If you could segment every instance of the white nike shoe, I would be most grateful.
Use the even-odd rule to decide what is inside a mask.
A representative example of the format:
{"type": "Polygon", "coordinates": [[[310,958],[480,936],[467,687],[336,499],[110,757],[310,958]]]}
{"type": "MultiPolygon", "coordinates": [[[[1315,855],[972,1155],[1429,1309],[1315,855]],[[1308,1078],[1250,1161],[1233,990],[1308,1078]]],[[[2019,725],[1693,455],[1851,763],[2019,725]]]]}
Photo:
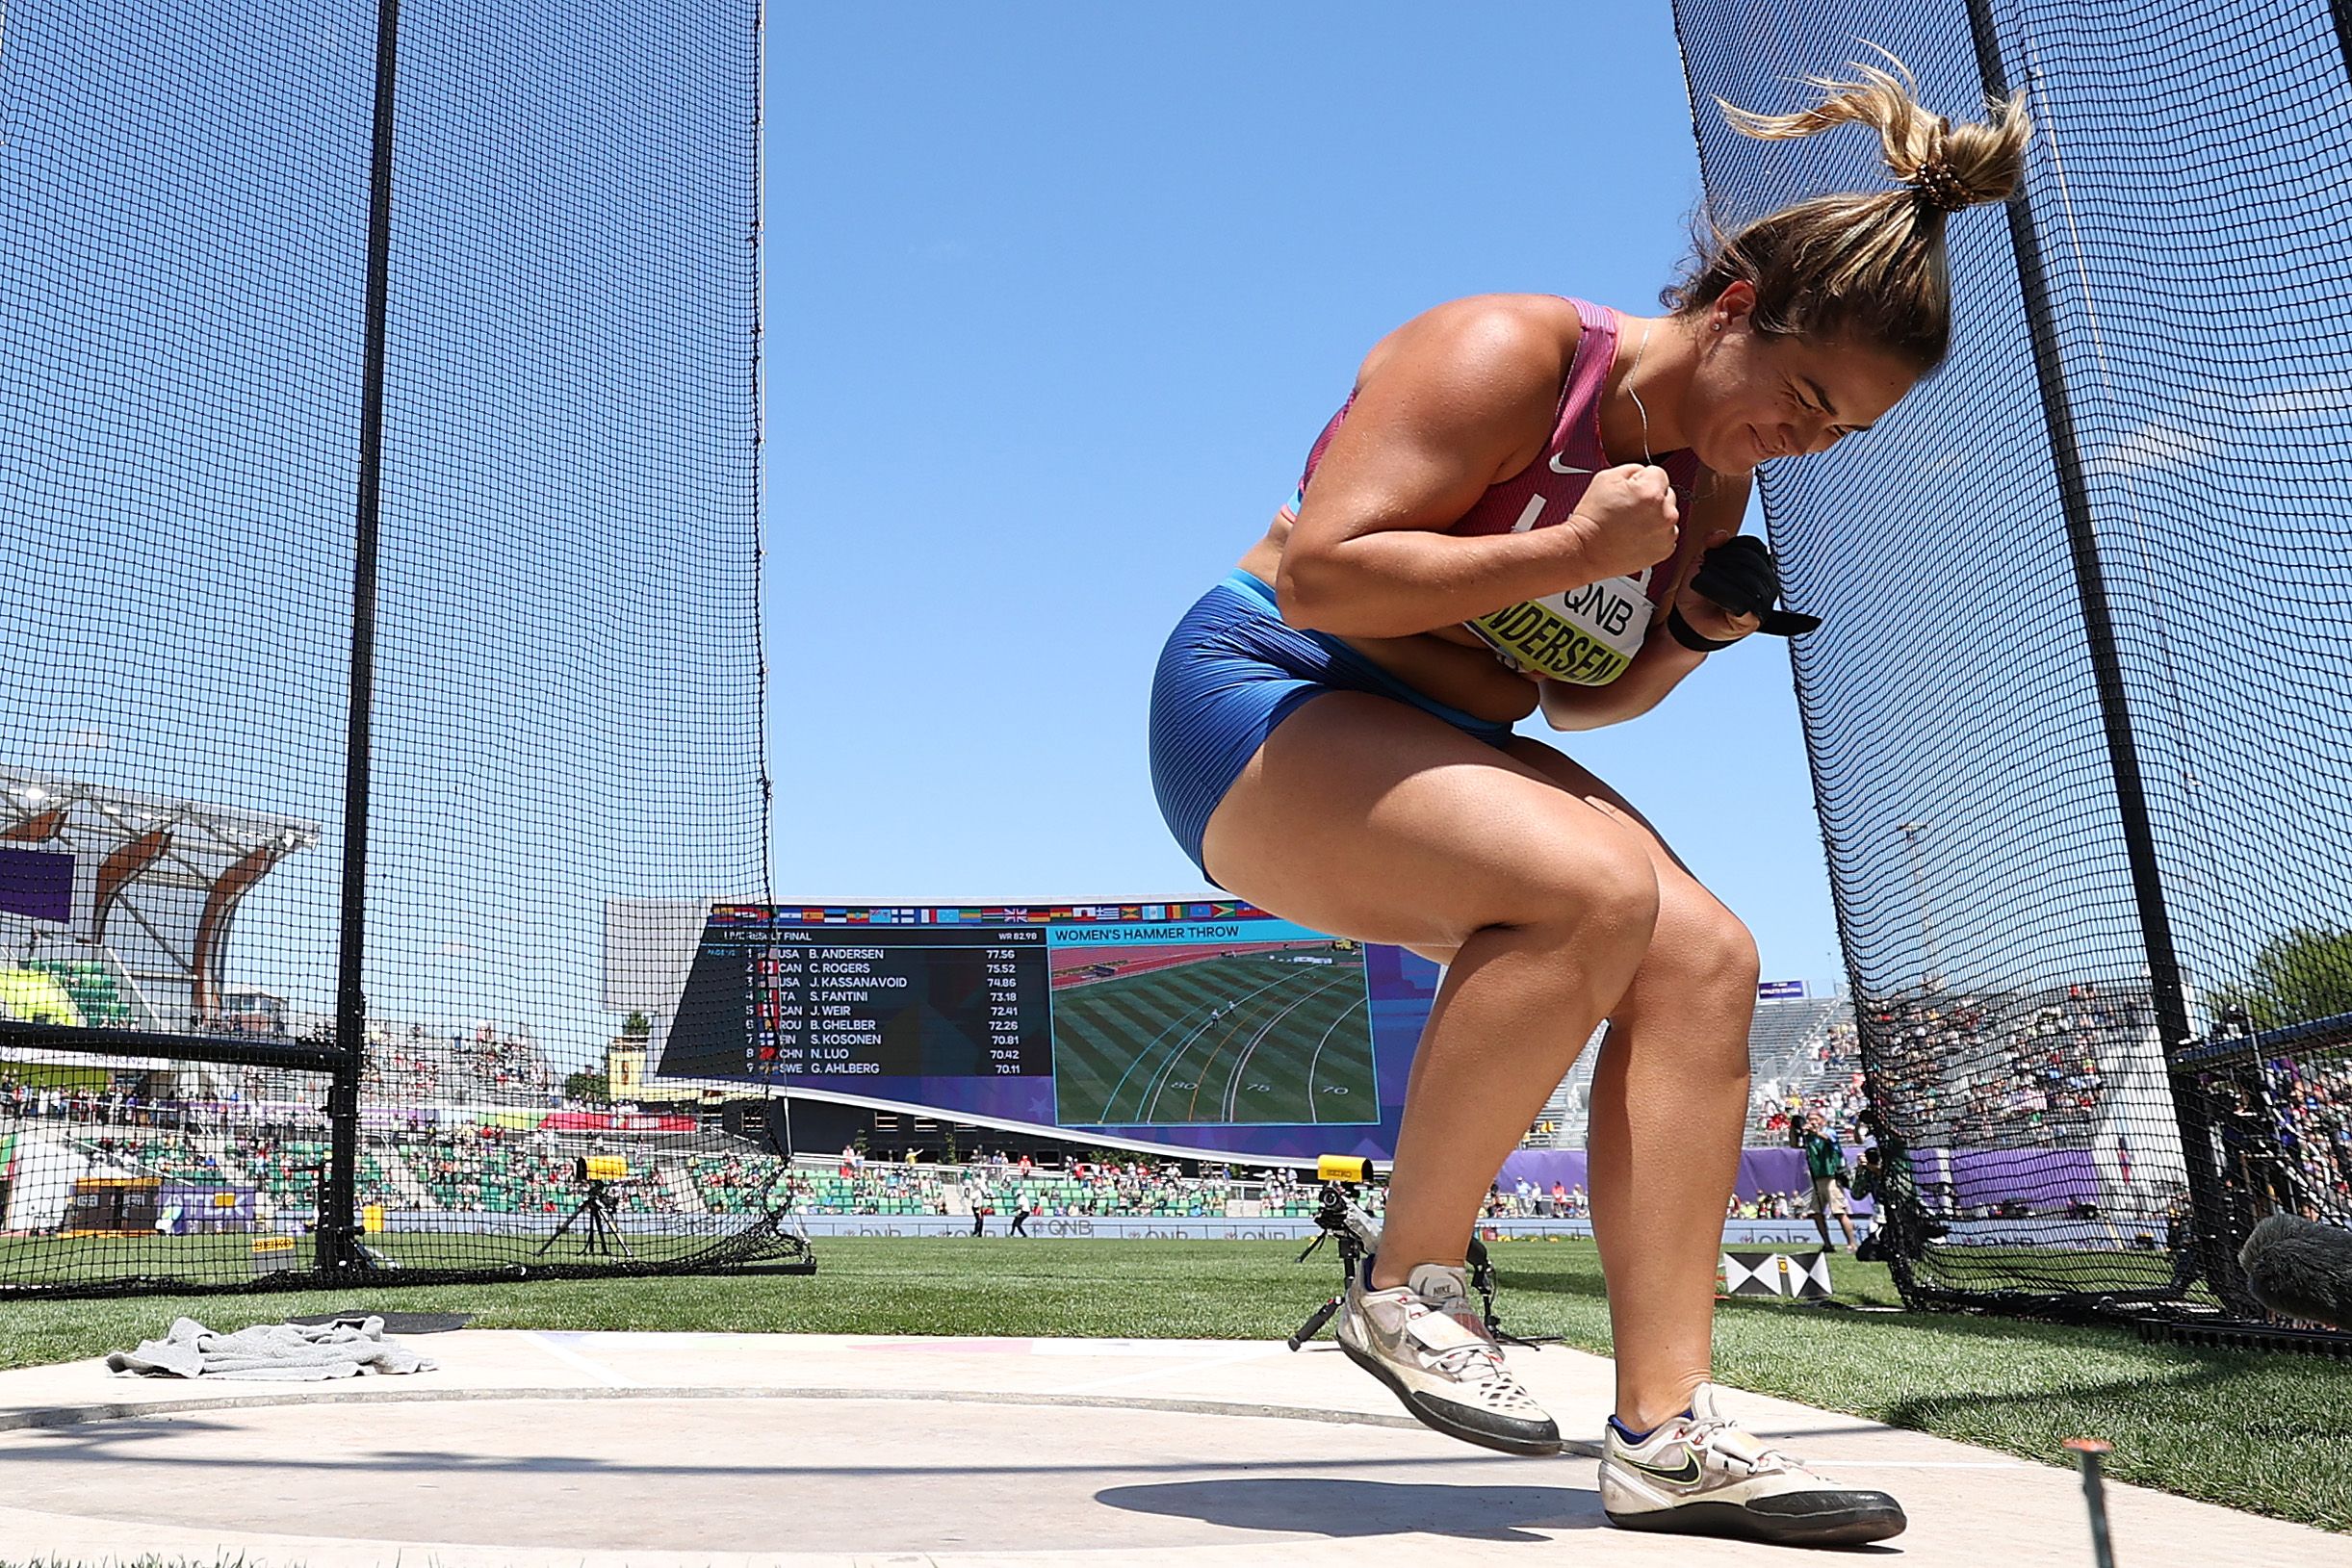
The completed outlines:
{"type": "Polygon", "coordinates": [[[1717,1410],[1715,1386],[1707,1383],[1694,1392],[1691,1414],[1666,1422],[1640,1444],[1628,1443],[1613,1423],[1607,1429],[1599,1474],[1599,1492],[1609,1519],[1619,1528],[1739,1538],[1781,1545],[1848,1546],[1882,1540],[1903,1531],[1908,1522],[1899,1503],[1884,1493],[1838,1488],[1755,1438],[1717,1410]]]}
{"type": "Polygon", "coordinates": [[[1510,1372],[1501,1350],[1470,1305],[1462,1268],[1427,1263],[1413,1269],[1405,1286],[1374,1291],[1367,1284],[1368,1258],[1361,1272],[1350,1282],[1338,1319],[1335,1337],[1351,1359],[1386,1384],[1414,1417],[1440,1433],[1512,1454],[1550,1456],[1560,1452],[1559,1428],[1510,1372]]]}

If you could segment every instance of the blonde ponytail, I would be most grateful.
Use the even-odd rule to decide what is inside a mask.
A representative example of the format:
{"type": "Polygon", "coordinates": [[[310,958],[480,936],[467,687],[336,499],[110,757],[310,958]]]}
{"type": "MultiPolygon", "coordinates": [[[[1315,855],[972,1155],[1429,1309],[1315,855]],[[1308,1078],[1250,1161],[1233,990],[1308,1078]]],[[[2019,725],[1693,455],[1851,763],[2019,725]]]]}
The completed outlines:
{"type": "Polygon", "coordinates": [[[1879,49],[1892,70],[1856,63],[1854,79],[1808,78],[1821,101],[1793,114],[1762,116],[1718,100],[1731,126],[1761,140],[1795,140],[1851,123],[1877,133],[1883,164],[1900,187],[1880,193],[1834,194],[1787,207],[1729,235],[1708,226],[1684,279],[1661,297],[1680,316],[1704,311],[1732,282],[1746,281],[1758,295],[1751,322],[1762,332],[1876,346],[1929,371],[1949,352],[1951,319],[1945,223],[1950,214],[1978,204],[2009,200],[2022,180],[2024,149],[2030,132],[2023,92],[1987,107],[1987,121],[1955,125],[1917,102],[1915,79],[1899,59],[1879,49]]]}

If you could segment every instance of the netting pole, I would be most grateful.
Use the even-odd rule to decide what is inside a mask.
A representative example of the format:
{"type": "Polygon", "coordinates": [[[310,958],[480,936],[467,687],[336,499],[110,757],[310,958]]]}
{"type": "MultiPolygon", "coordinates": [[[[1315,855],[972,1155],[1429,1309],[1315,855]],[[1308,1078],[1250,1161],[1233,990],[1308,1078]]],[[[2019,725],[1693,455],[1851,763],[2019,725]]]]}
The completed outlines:
{"type": "MultiPolygon", "coordinates": [[[[2087,643],[2115,789],[2127,859],[2147,956],[2153,1003],[2171,1079],[2175,1114],[2188,1169],[2197,1239],[2207,1280],[2226,1300],[2237,1296],[2224,1197],[2201,1102],[2186,1087],[2174,1059],[2192,1041],[2184,982],[2170,925],[2081,460],[2029,197],[2024,190],[2005,206],[2087,643]]],[[[1973,42],[1986,97],[2004,101],[2011,92],[1987,0],[1966,0],[1973,42]]]]}
{"type": "Polygon", "coordinates": [[[389,278],[395,71],[399,0],[378,0],[371,151],[370,196],[349,690],[336,1034],[337,1061],[329,1089],[330,1161],[317,1225],[317,1265],[323,1273],[344,1273],[366,1267],[355,1215],[359,1090],[366,1041],[367,1009],[364,989],[364,928],[371,768],[371,742],[389,278]]]}

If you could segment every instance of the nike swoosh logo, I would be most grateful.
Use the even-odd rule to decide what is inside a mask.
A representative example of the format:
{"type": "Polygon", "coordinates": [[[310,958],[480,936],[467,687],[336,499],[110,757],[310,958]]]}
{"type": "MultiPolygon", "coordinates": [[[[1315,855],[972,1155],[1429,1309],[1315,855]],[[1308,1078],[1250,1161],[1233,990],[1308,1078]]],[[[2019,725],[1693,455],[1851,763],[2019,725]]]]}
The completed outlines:
{"type": "Polygon", "coordinates": [[[1549,461],[1549,466],[1552,472],[1563,475],[1593,475],[1598,471],[1564,463],[1560,454],[1554,454],[1549,461]]]}
{"type": "Polygon", "coordinates": [[[1702,1471],[1696,1454],[1686,1447],[1683,1452],[1683,1463],[1679,1468],[1671,1470],[1643,1463],[1629,1457],[1623,1457],[1622,1461],[1633,1468],[1667,1481],[1681,1485],[1694,1484],[1701,1478],[1702,1471]]]}

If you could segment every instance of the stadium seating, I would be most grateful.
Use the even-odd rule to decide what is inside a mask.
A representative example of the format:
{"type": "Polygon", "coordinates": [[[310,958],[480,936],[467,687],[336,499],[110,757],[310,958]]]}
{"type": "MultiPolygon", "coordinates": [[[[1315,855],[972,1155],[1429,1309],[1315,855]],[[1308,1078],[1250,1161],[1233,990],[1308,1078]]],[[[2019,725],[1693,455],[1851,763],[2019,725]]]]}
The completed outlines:
{"type": "Polygon", "coordinates": [[[421,1023],[385,1023],[371,1024],[362,1080],[362,1100],[384,1105],[452,1103],[545,1107],[551,1100],[557,1075],[528,1031],[479,1026],[469,1032],[441,1032],[421,1023]]]}
{"type": "Polygon", "coordinates": [[[78,1010],[84,1022],[92,1026],[126,1026],[135,1020],[133,1009],[120,990],[108,964],[91,960],[34,959],[24,966],[50,976],[63,987],[78,1010]]]}
{"type": "Polygon", "coordinates": [[[981,1203],[1005,1216],[1021,1207],[1040,1215],[1224,1218],[1239,1200],[1253,1202],[1261,1216],[1311,1217],[1318,1198],[1313,1188],[1271,1187],[1264,1197],[1254,1197],[1255,1184],[1092,1170],[1085,1179],[1064,1170],[1033,1170],[1027,1174],[975,1168],[865,1164],[844,1174],[841,1169],[800,1164],[789,1168],[772,1155],[689,1155],[684,1164],[696,1194],[710,1213],[759,1213],[774,1193],[795,1213],[878,1216],[969,1214],[981,1203]]]}
{"type": "MultiPolygon", "coordinates": [[[[610,1136],[600,1143],[470,1125],[450,1129],[407,1129],[374,1135],[360,1152],[355,1174],[358,1202],[398,1214],[430,1212],[553,1216],[570,1214],[584,1195],[576,1176],[577,1158],[599,1147],[622,1154],[641,1178],[608,1189],[623,1212],[729,1216],[766,1212],[772,1195],[788,1212],[878,1217],[968,1214],[983,1203],[1002,1217],[1021,1207],[1040,1216],[1169,1218],[1310,1218],[1317,1208],[1318,1189],[1292,1176],[1186,1177],[1145,1165],[1080,1165],[1071,1169],[856,1163],[854,1167],[785,1161],[760,1151],[673,1156],[634,1140],[610,1136]]],[[[254,1188],[266,1196],[265,1213],[302,1218],[314,1213],[328,1143],[300,1118],[296,1136],[248,1118],[196,1131],[90,1119],[74,1121],[75,1145],[103,1172],[146,1174],[170,1183],[254,1188]]]]}
{"type": "Polygon", "coordinates": [[[1874,1017],[1874,1038],[1881,1041],[1876,1068],[1893,1101],[1904,1106],[1906,1135],[1918,1145],[2044,1146],[2088,1137],[2100,1122],[2106,1062],[2139,1049],[2150,1027],[2145,996],[2100,996],[2093,987],[2066,987],[2029,991],[1926,996],[1883,1003],[1874,1017]]]}
{"type": "MultiPolygon", "coordinates": [[[[1812,1103],[1846,1090],[1859,1060],[1850,1060],[1851,1012],[1845,997],[1760,1003],[1749,1038],[1751,1078],[1756,1087],[1749,1124],[1749,1142],[1777,1143],[1779,1136],[1766,1131],[1766,1121],[1795,1092],[1812,1103]]],[[[1589,1128],[1590,1085],[1600,1056],[1598,1033],[1543,1108],[1537,1120],[1551,1132],[1529,1140],[1534,1146],[1583,1148],[1589,1128]]]]}

